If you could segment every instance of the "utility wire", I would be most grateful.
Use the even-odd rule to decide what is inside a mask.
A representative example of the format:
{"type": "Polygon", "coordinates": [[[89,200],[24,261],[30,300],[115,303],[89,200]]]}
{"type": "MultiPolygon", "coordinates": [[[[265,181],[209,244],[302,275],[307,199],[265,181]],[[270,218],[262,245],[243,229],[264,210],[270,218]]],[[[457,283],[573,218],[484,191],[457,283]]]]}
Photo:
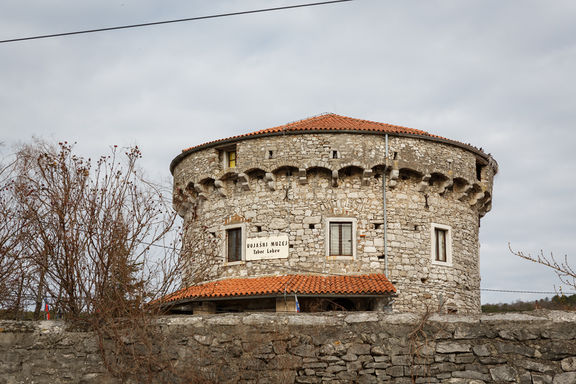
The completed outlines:
{"type": "Polygon", "coordinates": [[[7,43],[48,38],[74,35],[108,31],[152,26],[166,24],[193,21],[223,17],[224,17],[258,13],[282,10],[331,4],[337,3],[355,1],[353,0],[334,0],[328,1],[294,5],[245,11],[243,11],[212,15],[178,19],[129,25],[110,27],[61,33],[34,36],[4,40],[0,40],[0,43],[7,43]]]}
{"type": "Polygon", "coordinates": [[[576,291],[568,291],[562,290],[561,292],[547,291],[539,291],[517,290],[511,290],[497,289],[481,288],[480,291],[486,291],[504,293],[519,293],[540,294],[554,294],[558,295],[559,293],[562,294],[576,294],[576,291]]]}

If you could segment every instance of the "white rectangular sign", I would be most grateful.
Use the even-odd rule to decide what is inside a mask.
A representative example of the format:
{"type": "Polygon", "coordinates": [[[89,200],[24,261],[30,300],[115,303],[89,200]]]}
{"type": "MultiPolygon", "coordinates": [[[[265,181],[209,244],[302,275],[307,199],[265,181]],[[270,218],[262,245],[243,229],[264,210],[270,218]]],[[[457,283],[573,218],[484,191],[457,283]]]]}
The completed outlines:
{"type": "Polygon", "coordinates": [[[246,260],[248,261],[252,260],[273,259],[287,258],[289,251],[289,242],[288,235],[283,235],[279,236],[254,238],[248,238],[246,241],[246,260]]]}

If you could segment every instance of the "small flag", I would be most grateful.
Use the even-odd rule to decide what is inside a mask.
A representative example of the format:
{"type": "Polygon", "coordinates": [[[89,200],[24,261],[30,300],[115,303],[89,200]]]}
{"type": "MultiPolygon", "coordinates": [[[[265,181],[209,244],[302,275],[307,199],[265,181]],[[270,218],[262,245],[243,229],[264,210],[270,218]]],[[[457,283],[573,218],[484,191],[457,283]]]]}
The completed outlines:
{"type": "Polygon", "coordinates": [[[295,298],[296,312],[300,312],[300,307],[298,299],[296,294],[295,293],[295,298]]]}

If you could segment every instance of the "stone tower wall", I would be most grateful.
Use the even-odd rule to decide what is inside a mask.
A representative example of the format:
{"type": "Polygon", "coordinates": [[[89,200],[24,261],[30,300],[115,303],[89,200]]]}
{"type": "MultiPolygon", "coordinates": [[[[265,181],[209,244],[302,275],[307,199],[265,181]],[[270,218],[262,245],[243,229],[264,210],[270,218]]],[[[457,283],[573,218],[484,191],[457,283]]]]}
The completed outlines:
{"type": "Polygon", "coordinates": [[[308,133],[254,138],[197,150],[184,157],[174,169],[174,206],[185,219],[185,255],[189,262],[187,283],[230,277],[299,273],[367,274],[385,272],[382,173],[386,175],[388,246],[388,276],[399,292],[393,308],[401,311],[419,309],[444,303],[448,310],[467,313],[480,311],[479,241],[479,219],[490,209],[492,182],[497,167],[490,157],[449,143],[413,137],[389,136],[389,157],[385,159],[385,140],[383,135],[348,133],[308,133]],[[289,235],[289,258],[228,263],[225,259],[225,227],[232,223],[241,224],[248,238],[289,235]],[[327,257],[325,240],[328,219],[348,218],[356,223],[354,258],[327,257]],[[447,263],[434,263],[431,250],[432,229],[436,224],[449,229],[452,247],[451,258],[447,263]],[[227,168],[223,157],[231,145],[235,147],[238,162],[235,168],[227,168]]]}

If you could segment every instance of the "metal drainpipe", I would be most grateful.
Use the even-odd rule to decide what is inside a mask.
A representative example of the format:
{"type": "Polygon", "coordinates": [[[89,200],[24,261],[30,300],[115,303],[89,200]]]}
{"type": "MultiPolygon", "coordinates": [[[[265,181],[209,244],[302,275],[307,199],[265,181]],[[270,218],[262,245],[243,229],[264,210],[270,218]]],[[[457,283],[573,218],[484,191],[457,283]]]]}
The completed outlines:
{"type": "Polygon", "coordinates": [[[385,270],[385,274],[388,278],[388,258],[387,235],[387,215],[386,208],[387,210],[386,199],[386,173],[388,166],[388,133],[385,136],[385,166],[382,178],[383,192],[383,225],[384,233],[383,237],[384,241],[384,250],[385,270]]]}

